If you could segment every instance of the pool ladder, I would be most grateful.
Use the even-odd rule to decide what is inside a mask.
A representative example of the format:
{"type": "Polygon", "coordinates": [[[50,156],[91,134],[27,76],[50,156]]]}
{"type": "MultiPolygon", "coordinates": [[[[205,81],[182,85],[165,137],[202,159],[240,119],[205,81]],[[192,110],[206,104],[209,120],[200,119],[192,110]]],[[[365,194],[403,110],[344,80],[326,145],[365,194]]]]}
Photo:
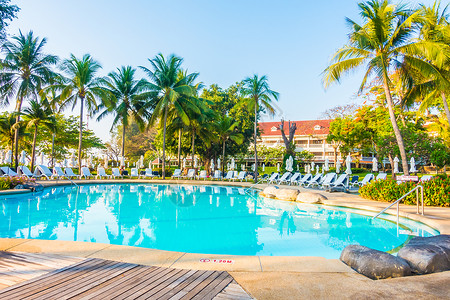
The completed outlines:
{"type": "Polygon", "coordinates": [[[382,214],[394,205],[397,204],[397,226],[399,223],[399,205],[400,201],[415,191],[416,193],[417,210],[417,214],[419,214],[420,213],[419,198],[419,189],[420,191],[421,202],[420,200],[421,207],[421,214],[424,215],[424,189],[422,185],[418,185],[391,204],[385,208],[373,217],[372,220],[376,218],[382,214]]]}

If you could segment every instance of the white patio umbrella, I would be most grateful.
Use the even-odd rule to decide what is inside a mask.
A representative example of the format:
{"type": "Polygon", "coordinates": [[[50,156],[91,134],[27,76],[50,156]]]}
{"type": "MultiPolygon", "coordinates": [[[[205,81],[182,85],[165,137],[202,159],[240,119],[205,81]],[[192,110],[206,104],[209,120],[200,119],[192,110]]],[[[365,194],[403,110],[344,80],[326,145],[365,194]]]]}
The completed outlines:
{"type": "Polygon", "coordinates": [[[378,162],[375,156],[372,161],[373,164],[372,169],[373,172],[378,172],[378,162]]]}
{"type": "Polygon", "coordinates": [[[93,167],[93,156],[91,153],[89,156],[88,163],[88,167],[91,168],[93,167]]]}
{"type": "Polygon", "coordinates": [[[325,159],[324,167],[323,165],[324,172],[325,171],[329,171],[329,160],[327,156],[325,159]]]}
{"type": "Polygon", "coordinates": [[[246,170],[245,165],[246,164],[241,164],[241,168],[243,172],[244,171],[246,170]]]}
{"type": "Polygon", "coordinates": [[[306,164],[305,167],[305,171],[308,173],[306,174],[310,174],[310,166],[311,168],[310,164],[306,164]]]}
{"type": "Polygon", "coordinates": [[[182,168],[185,169],[186,167],[186,158],[183,158],[182,163],[182,168]]]}
{"type": "Polygon", "coordinates": [[[297,164],[297,171],[299,171],[299,164],[297,164]]]}
{"type": "Polygon", "coordinates": [[[319,165],[316,165],[316,174],[319,174],[320,170],[320,169],[319,165]]]}
{"type": "Polygon", "coordinates": [[[70,164],[72,168],[75,168],[76,166],[76,159],[74,154],[73,152],[70,158],[70,164]]]}
{"type": "Polygon", "coordinates": [[[145,167],[144,164],[144,158],[142,154],[140,157],[139,164],[139,168],[142,169],[145,167]]]}
{"type": "Polygon", "coordinates": [[[124,156],[121,157],[120,165],[121,167],[125,167],[125,163],[124,156]]]}
{"type": "Polygon", "coordinates": [[[414,157],[411,157],[410,163],[411,165],[409,172],[411,173],[415,173],[419,171],[416,168],[415,160],[414,157]]]}
{"type": "Polygon", "coordinates": [[[152,169],[151,160],[149,160],[148,167],[150,169],[152,169]]]}
{"type": "Polygon", "coordinates": [[[217,160],[217,167],[220,171],[221,167],[221,160],[219,157],[217,160]]]}
{"type": "Polygon", "coordinates": [[[256,171],[256,166],[254,162],[252,165],[252,170],[255,171],[256,171]]]}
{"type": "Polygon", "coordinates": [[[231,162],[231,170],[234,170],[235,168],[235,161],[234,157],[232,157],[231,162]]]}
{"type": "Polygon", "coordinates": [[[26,152],[23,150],[22,150],[20,158],[20,164],[25,165],[26,163],[26,152]]]}
{"type": "Polygon", "coordinates": [[[290,157],[286,160],[286,170],[290,172],[294,171],[293,170],[293,160],[292,156],[288,156],[290,157]]]}
{"type": "Polygon", "coordinates": [[[3,164],[4,162],[5,150],[1,149],[0,150],[0,164],[3,164]]]}
{"type": "Polygon", "coordinates": [[[104,166],[103,164],[104,169],[107,169],[108,167],[108,156],[106,155],[104,155],[104,166]]]}
{"type": "Polygon", "coordinates": [[[262,171],[265,172],[265,163],[263,163],[262,167],[262,171]]]}
{"type": "Polygon", "coordinates": [[[398,165],[399,161],[398,157],[396,156],[394,159],[394,168],[393,173],[399,173],[398,165]]]}
{"type": "Polygon", "coordinates": [[[352,158],[351,157],[349,153],[346,159],[346,168],[345,173],[349,175],[352,174],[351,167],[352,158]]]}
{"type": "Polygon", "coordinates": [[[336,173],[339,174],[340,172],[341,163],[339,159],[337,159],[336,164],[336,173]]]}
{"type": "Polygon", "coordinates": [[[194,168],[198,168],[198,161],[197,157],[194,157],[194,168]]]}
{"type": "Polygon", "coordinates": [[[63,163],[63,167],[66,168],[68,167],[68,160],[65,158],[64,157],[63,163]]]}
{"type": "Polygon", "coordinates": [[[215,159],[211,159],[211,170],[214,170],[215,169],[214,160],[215,159]]]}
{"type": "Polygon", "coordinates": [[[277,172],[281,171],[280,170],[280,165],[281,164],[277,163],[277,172]]]}
{"type": "Polygon", "coordinates": [[[44,165],[44,154],[42,151],[40,154],[40,164],[43,165],[44,165]]]}
{"type": "Polygon", "coordinates": [[[311,162],[311,172],[314,172],[315,168],[315,163],[313,162],[311,162]]]}
{"type": "Polygon", "coordinates": [[[230,170],[230,163],[228,162],[226,166],[226,169],[229,170],[230,170]]]}

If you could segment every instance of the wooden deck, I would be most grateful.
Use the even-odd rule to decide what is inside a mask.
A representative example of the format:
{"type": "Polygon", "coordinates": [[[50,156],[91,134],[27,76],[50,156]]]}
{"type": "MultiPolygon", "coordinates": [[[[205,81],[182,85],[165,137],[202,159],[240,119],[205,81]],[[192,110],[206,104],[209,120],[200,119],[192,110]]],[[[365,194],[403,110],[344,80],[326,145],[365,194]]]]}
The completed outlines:
{"type": "Polygon", "coordinates": [[[252,299],[234,280],[227,272],[189,270],[155,267],[91,258],[77,258],[43,254],[0,252],[0,288],[4,287],[0,292],[0,299],[252,299]]]}

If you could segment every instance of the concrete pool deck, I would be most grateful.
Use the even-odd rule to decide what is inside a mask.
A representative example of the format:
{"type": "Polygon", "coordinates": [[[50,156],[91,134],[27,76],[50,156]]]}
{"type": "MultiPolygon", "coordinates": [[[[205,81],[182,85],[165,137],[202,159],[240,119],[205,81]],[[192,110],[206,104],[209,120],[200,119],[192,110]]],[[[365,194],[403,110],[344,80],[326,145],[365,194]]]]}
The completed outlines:
{"type": "MultiPolygon", "coordinates": [[[[337,259],[327,259],[319,257],[284,257],[215,255],[165,251],[135,247],[83,242],[52,241],[24,239],[0,239],[0,250],[36,253],[48,253],[79,257],[91,257],[147,265],[185,269],[213,270],[228,271],[242,287],[258,299],[303,299],[318,298],[348,299],[389,297],[396,299],[410,298],[412,293],[416,296],[432,299],[447,298],[450,293],[450,272],[445,272],[422,276],[416,276],[376,281],[371,280],[359,274],[337,259]]],[[[446,234],[450,234],[450,208],[432,207],[425,207],[425,216],[416,215],[416,206],[400,205],[401,215],[427,224],[446,234]]],[[[330,193],[318,191],[328,198],[326,205],[340,206],[363,209],[374,212],[378,212],[389,204],[385,202],[379,202],[363,199],[357,195],[341,193],[330,193]]],[[[184,184],[209,184],[251,187],[252,183],[209,181],[175,180],[77,180],[76,184],[117,183],[161,183],[184,184]]],[[[70,181],[39,181],[46,186],[70,184],[70,181]]],[[[395,214],[397,209],[390,209],[388,213],[395,214]]],[[[283,186],[287,188],[305,189],[297,187],[283,186]]],[[[258,185],[258,188],[263,188],[267,185],[258,185]]]]}

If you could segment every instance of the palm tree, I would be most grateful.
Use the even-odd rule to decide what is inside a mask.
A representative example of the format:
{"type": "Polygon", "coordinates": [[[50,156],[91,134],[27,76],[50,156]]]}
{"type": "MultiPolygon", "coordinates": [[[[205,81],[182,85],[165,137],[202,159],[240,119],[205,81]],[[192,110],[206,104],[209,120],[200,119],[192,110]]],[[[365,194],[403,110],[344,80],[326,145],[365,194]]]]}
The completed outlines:
{"type": "Polygon", "coordinates": [[[154,59],[149,59],[152,70],[145,67],[140,67],[149,77],[151,82],[150,85],[155,94],[151,101],[154,106],[154,110],[150,120],[149,125],[153,125],[157,120],[162,121],[163,125],[162,177],[165,178],[165,159],[166,137],[167,121],[169,110],[174,109],[177,115],[182,119],[184,123],[188,123],[188,117],[182,105],[183,100],[195,94],[194,88],[189,84],[191,76],[199,76],[196,72],[187,76],[179,77],[178,75],[181,69],[182,59],[174,55],[170,55],[166,60],[162,54],[158,54],[154,59]]]}
{"type": "Polygon", "coordinates": [[[234,142],[239,145],[243,143],[244,138],[243,134],[238,132],[234,129],[240,124],[236,121],[235,123],[233,118],[225,116],[219,120],[216,125],[216,129],[218,133],[219,137],[222,142],[222,173],[224,173],[225,159],[225,150],[226,142],[229,140],[235,141],[234,142]]]}
{"type": "Polygon", "coordinates": [[[56,120],[51,109],[50,109],[46,103],[40,103],[34,100],[30,100],[30,107],[25,108],[23,112],[24,116],[24,120],[27,125],[27,129],[33,127],[34,131],[32,148],[31,163],[31,170],[33,171],[35,159],[35,152],[38,126],[41,125],[45,126],[51,130],[54,130],[55,126],[56,120]]]}
{"type": "Polygon", "coordinates": [[[111,72],[106,79],[106,87],[113,96],[110,100],[99,105],[99,109],[103,109],[96,120],[100,120],[111,113],[115,115],[112,126],[113,129],[117,124],[122,124],[122,143],[121,154],[123,158],[125,155],[125,137],[126,129],[129,125],[131,117],[138,125],[140,130],[143,131],[145,127],[146,120],[150,118],[151,114],[150,102],[146,100],[153,95],[149,91],[150,87],[147,81],[142,79],[138,81],[135,77],[135,70],[130,66],[123,66],[115,72],[111,72]]]}
{"type": "MultiPolygon", "coordinates": [[[[7,144],[10,148],[12,150],[14,146],[15,128],[16,122],[16,118],[15,113],[10,113],[6,112],[0,115],[0,141],[7,144]]],[[[19,133],[22,137],[23,136],[25,127],[19,126],[19,133]]]]}
{"type": "Polygon", "coordinates": [[[275,109],[272,105],[272,100],[278,100],[279,95],[280,94],[270,89],[268,82],[268,79],[265,75],[261,77],[255,74],[253,77],[247,77],[243,82],[242,93],[244,97],[244,103],[249,107],[250,111],[253,109],[255,114],[254,129],[254,139],[255,171],[255,182],[257,182],[258,173],[257,168],[258,164],[257,153],[257,122],[259,115],[260,111],[264,110],[271,115],[275,115],[275,109]]]}
{"type": "Polygon", "coordinates": [[[361,66],[366,65],[366,71],[360,88],[360,92],[364,88],[368,79],[373,75],[377,76],[382,84],[394,133],[401,155],[403,171],[405,175],[409,175],[408,164],[403,140],[394,111],[394,104],[391,94],[391,82],[389,76],[391,72],[409,67],[419,70],[425,76],[435,76],[437,72],[433,66],[421,57],[425,53],[432,53],[438,49],[436,43],[416,41],[413,37],[415,30],[415,26],[422,18],[422,10],[410,11],[403,6],[391,4],[388,0],[373,0],[368,2],[359,3],[360,14],[365,21],[362,26],[351,20],[347,19],[352,28],[349,38],[349,44],[340,49],[335,53],[331,63],[324,71],[324,84],[326,88],[334,82],[339,82],[343,75],[361,66]]]}
{"type": "Polygon", "coordinates": [[[45,54],[43,51],[46,44],[46,38],[40,39],[34,36],[32,30],[25,36],[19,30],[19,35],[12,37],[12,41],[7,41],[0,47],[5,56],[1,63],[2,71],[0,74],[0,106],[9,105],[10,99],[14,97],[16,99],[15,110],[16,114],[15,143],[14,151],[15,167],[18,168],[19,125],[22,105],[25,99],[37,99],[40,91],[56,74],[51,70],[51,66],[55,65],[58,61],[57,56],[45,54]]]}
{"type": "Polygon", "coordinates": [[[81,173],[82,146],[83,128],[83,113],[84,107],[86,104],[88,112],[92,114],[98,109],[97,100],[98,99],[102,102],[106,102],[111,100],[110,93],[104,86],[105,82],[103,78],[96,77],[97,72],[101,69],[101,65],[88,54],[86,54],[79,60],[72,53],[70,59],[64,60],[61,66],[61,70],[65,72],[68,77],[63,79],[63,83],[58,83],[50,87],[60,90],[61,94],[59,98],[61,110],[69,105],[73,108],[76,104],[80,104],[79,136],[78,157],[79,172],[81,173]]]}

